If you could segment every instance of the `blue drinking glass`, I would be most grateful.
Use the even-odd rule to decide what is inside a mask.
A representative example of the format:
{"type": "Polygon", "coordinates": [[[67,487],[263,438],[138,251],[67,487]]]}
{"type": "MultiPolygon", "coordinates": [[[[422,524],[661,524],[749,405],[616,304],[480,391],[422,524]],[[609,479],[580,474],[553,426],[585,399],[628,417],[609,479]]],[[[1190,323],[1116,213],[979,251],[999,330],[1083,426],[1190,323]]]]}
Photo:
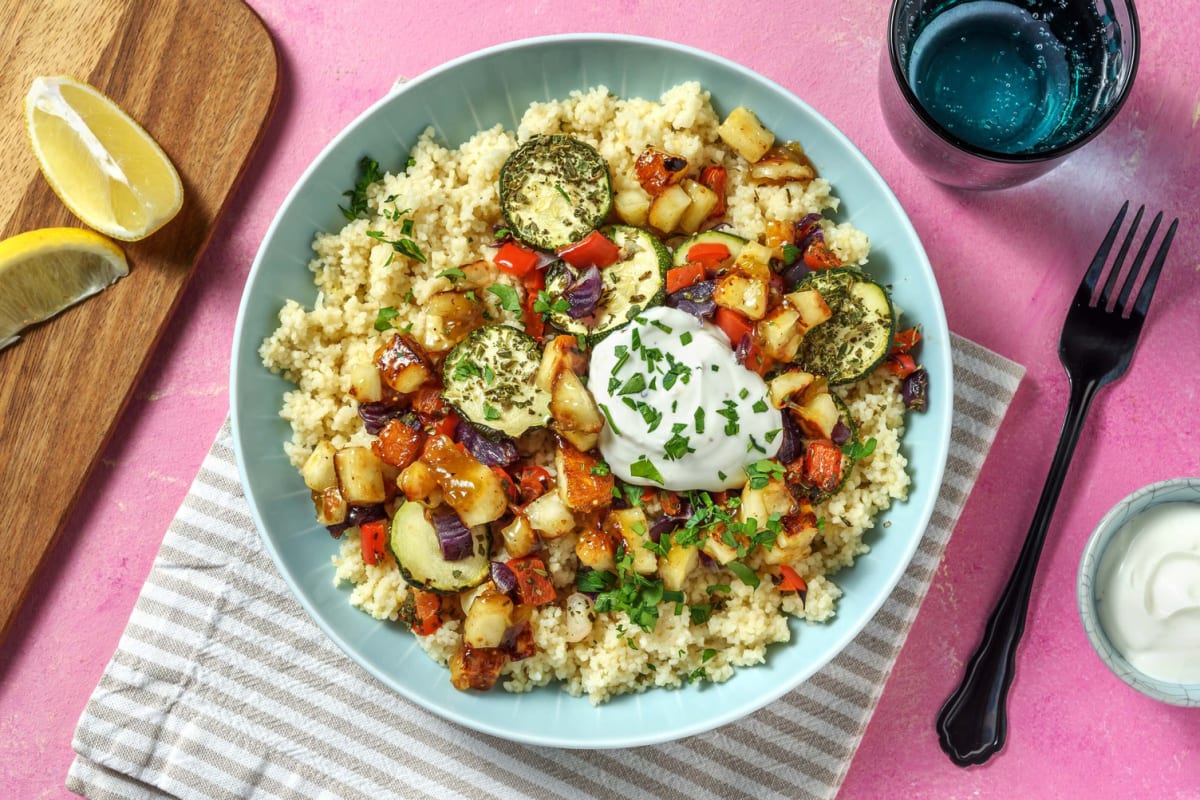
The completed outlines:
{"type": "Polygon", "coordinates": [[[1132,0],[894,0],[889,19],[888,45],[880,63],[880,100],[884,118],[897,144],[920,169],[939,183],[967,189],[994,189],[1018,185],[1046,173],[1098,133],[1114,118],[1132,88],[1138,60],[1139,26],[1132,0]]]}

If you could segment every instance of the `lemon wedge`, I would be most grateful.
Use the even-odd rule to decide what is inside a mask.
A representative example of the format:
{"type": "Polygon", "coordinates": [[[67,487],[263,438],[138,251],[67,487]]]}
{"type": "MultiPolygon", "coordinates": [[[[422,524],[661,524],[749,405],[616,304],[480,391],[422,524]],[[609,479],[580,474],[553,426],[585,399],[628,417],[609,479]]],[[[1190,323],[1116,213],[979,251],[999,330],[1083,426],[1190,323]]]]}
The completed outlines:
{"type": "Polygon", "coordinates": [[[72,305],[94,295],[129,273],[128,264],[121,248],[108,239],[92,231],[78,228],[46,228],[23,233],[0,241],[0,350],[17,341],[17,334],[26,327],[49,318],[72,305]]]}
{"type": "Polygon", "coordinates": [[[104,94],[88,84],[66,77],[37,77],[25,97],[25,122],[29,139],[44,176],[64,204],[87,225],[114,238],[129,241],[145,238],[174,217],[182,205],[183,187],[174,165],[152,137],[104,94]]]}

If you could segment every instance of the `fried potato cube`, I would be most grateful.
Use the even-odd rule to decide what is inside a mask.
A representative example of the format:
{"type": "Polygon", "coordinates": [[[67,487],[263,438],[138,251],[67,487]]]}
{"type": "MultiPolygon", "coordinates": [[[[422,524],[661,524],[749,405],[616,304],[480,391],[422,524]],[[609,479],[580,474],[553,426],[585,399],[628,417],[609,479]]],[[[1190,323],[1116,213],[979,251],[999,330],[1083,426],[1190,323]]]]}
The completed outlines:
{"type": "Polygon", "coordinates": [[[421,347],[409,336],[402,334],[394,334],[391,339],[375,353],[375,364],[384,383],[396,391],[407,394],[414,391],[426,382],[432,379],[434,373],[421,347]]]}
{"type": "Polygon", "coordinates": [[[606,516],[603,525],[604,530],[612,536],[617,537],[625,542],[625,552],[631,554],[633,570],[640,574],[647,575],[657,572],[658,564],[656,555],[644,546],[648,539],[648,523],[644,511],[638,507],[611,510],[606,516]]]}
{"type": "Polygon", "coordinates": [[[687,192],[680,185],[671,185],[655,198],[651,204],[648,214],[648,222],[653,227],[664,233],[670,233],[677,230],[679,223],[692,201],[687,192]]]}
{"type": "Polygon", "coordinates": [[[653,198],[645,191],[639,187],[635,187],[614,193],[613,206],[618,216],[625,224],[639,227],[647,225],[649,212],[653,198]]]}
{"type": "Polygon", "coordinates": [[[739,106],[732,111],[718,129],[718,134],[723,141],[749,162],[756,162],[768,152],[775,142],[775,136],[758,119],[754,112],[743,106],[739,106]]]}
{"type": "Polygon", "coordinates": [[[701,226],[717,206],[720,199],[718,194],[706,186],[692,179],[684,179],[680,184],[691,200],[678,223],[679,231],[690,234],[697,232],[701,226]]]}
{"type": "Polygon", "coordinates": [[[559,493],[549,491],[524,506],[524,512],[532,529],[541,533],[544,538],[556,538],[571,532],[575,527],[576,521],[572,513],[563,501],[559,493]]]}
{"type": "Polygon", "coordinates": [[[337,485],[337,477],[334,460],[337,450],[329,441],[323,440],[316,445],[301,469],[301,475],[307,487],[315,492],[320,492],[337,485]]]}
{"type": "Polygon", "coordinates": [[[341,449],[333,456],[339,491],[346,502],[351,505],[371,505],[384,502],[387,497],[380,461],[369,447],[354,446],[341,449]]]}

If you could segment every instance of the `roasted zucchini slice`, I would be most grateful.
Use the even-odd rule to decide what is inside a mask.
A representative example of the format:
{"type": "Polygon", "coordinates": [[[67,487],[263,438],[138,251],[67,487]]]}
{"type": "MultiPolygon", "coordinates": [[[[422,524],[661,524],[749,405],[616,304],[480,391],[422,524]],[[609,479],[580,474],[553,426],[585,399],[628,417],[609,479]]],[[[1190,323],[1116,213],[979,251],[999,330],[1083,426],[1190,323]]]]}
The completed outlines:
{"type": "Polygon", "coordinates": [[[896,321],[891,301],[884,287],[872,281],[857,269],[843,268],[812,272],[799,283],[798,289],[816,289],[832,312],[832,318],[806,332],[795,360],[807,371],[826,377],[831,385],[850,383],[866,376],[888,355],[895,329],[896,321]]]}
{"type": "Polygon", "coordinates": [[[450,404],[467,420],[485,431],[498,431],[515,438],[533,428],[544,426],[550,421],[550,395],[535,384],[534,379],[542,359],[542,352],[536,341],[522,331],[503,323],[479,327],[447,354],[442,367],[443,399],[450,404]]]}
{"type": "Polygon", "coordinates": [[[389,538],[389,544],[403,577],[408,584],[424,590],[441,594],[453,594],[479,585],[488,578],[490,567],[490,533],[486,524],[470,528],[473,541],[473,551],[466,558],[449,562],[443,557],[436,530],[428,517],[426,508],[420,502],[408,501],[401,505],[392,519],[389,538]]]}
{"type": "Polygon", "coordinates": [[[516,149],[502,167],[499,184],[501,210],[508,226],[515,237],[537,248],[555,250],[580,240],[604,221],[612,205],[611,185],[607,165],[603,157],[591,146],[569,135],[535,135],[516,149]]]}
{"type": "MultiPolygon", "coordinates": [[[[623,325],[644,309],[661,303],[665,296],[665,276],[672,263],[670,253],[658,238],[646,230],[614,224],[602,232],[620,248],[620,261],[600,270],[602,285],[601,295],[593,314],[579,319],[572,318],[566,310],[551,311],[549,322],[563,333],[587,337],[594,343],[613,330],[623,325]]],[[[571,278],[568,267],[560,263],[552,266],[547,272],[546,291],[552,298],[562,296],[571,278]]]]}

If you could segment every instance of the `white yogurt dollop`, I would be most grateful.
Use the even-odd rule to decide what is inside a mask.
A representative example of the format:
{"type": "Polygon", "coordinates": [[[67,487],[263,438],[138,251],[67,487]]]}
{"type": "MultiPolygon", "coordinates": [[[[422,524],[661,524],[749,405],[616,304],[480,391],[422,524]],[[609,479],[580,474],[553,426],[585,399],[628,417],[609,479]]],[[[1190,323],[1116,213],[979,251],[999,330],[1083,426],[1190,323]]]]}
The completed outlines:
{"type": "Polygon", "coordinates": [[[1100,623],[1111,642],[1135,668],[1151,677],[1166,681],[1200,683],[1200,505],[1187,503],[1162,503],[1134,517],[1112,538],[1101,560],[1097,574],[1097,604],[1100,623]]]}
{"type": "Polygon", "coordinates": [[[592,351],[587,385],[608,420],[598,444],[614,475],[627,483],[678,490],[697,489],[715,491],[743,486],[746,481],[745,466],[776,454],[782,442],[782,416],[769,402],[764,380],[738,363],[727,338],[719,329],[677,309],[659,306],[643,311],[632,322],[601,340],[592,351]]]}

